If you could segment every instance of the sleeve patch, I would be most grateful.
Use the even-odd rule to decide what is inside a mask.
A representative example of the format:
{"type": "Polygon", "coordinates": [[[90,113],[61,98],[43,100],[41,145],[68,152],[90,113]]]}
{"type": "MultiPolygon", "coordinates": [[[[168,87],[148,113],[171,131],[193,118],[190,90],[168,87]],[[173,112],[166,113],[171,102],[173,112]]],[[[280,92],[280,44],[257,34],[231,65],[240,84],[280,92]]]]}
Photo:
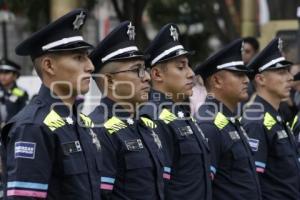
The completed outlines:
{"type": "Polygon", "coordinates": [[[29,142],[25,142],[21,141],[15,143],[15,158],[21,158],[34,159],[35,157],[35,155],[36,143],[29,142]]]}
{"type": "Polygon", "coordinates": [[[250,146],[253,152],[254,151],[258,151],[259,144],[259,140],[251,138],[249,138],[248,141],[250,146]]]}

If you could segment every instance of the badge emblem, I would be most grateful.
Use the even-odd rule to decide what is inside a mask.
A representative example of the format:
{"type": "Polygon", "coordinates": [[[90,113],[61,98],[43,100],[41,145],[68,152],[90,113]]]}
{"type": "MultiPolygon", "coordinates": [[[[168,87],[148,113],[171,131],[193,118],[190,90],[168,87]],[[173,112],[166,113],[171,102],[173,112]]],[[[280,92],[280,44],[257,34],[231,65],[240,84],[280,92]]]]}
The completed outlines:
{"type": "Polygon", "coordinates": [[[133,119],[129,118],[128,117],[127,122],[129,125],[133,125],[134,123],[133,119]]]}
{"type": "Polygon", "coordinates": [[[240,138],[240,137],[237,131],[230,131],[229,134],[232,140],[239,140],[240,138]]]}
{"type": "Polygon", "coordinates": [[[283,50],[283,41],[280,37],[278,40],[278,48],[281,53],[283,50]]]}
{"type": "Polygon", "coordinates": [[[74,123],[72,118],[71,117],[67,117],[66,120],[67,123],[71,125],[74,123]]]}
{"type": "Polygon", "coordinates": [[[178,128],[181,136],[186,136],[194,134],[193,133],[193,132],[190,126],[186,126],[178,128]]]}
{"type": "Polygon", "coordinates": [[[79,30],[80,28],[84,23],[84,18],[85,20],[86,15],[82,14],[84,13],[82,12],[78,15],[76,15],[76,18],[73,23],[73,29],[75,30],[79,30]]]}
{"type": "Polygon", "coordinates": [[[152,134],[151,134],[154,140],[154,141],[157,145],[160,150],[162,147],[161,141],[157,134],[152,130],[152,134]]]}
{"type": "Polygon", "coordinates": [[[91,128],[89,132],[89,133],[92,138],[92,142],[96,147],[97,151],[100,151],[101,149],[101,145],[99,140],[97,136],[91,128]]]}
{"type": "Polygon", "coordinates": [[[177,114],[178,117],[180,118],[184,118],[184,113],[181,111],[180,110],[177,114]]]}
{"type": "Polygon", "coordinates": [[[135,40],[135,34],[136,36],[135,30],[135,26],[132,26],[131,21],[130,24],[128,26],[127,35],[129,36],[129,40],[135,40]]]}
{"type": "Polygon", "coordinates": [[[178,35],[179,37],[177,30],[177,29],[172,26],[170,28],[170,36],[174,38],[173,39],[174,41],[178,41],[178,35]]]}

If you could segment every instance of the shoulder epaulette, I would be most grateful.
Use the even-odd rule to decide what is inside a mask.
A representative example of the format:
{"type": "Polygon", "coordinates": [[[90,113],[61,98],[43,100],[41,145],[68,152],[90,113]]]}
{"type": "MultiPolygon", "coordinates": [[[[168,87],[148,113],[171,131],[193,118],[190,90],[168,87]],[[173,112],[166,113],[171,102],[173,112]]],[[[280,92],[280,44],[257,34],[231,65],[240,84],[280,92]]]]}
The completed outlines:
{"type": "Polygon", "coordinates": [[[141,121],[145,124],[145,126],[149,127],[153,129],[157,127],[157,124],[156,126],[155,122],[150,119],[145,117],[141,117],[141,121]]]}
{"type": "Polygon", "coordinates": [[[266,112],[264,116],[264,121],[263,123],[265,127],[269,130],[273,128],[272,127],[276,124],[276,120],[272,117],[272,115],[267,112],[266,112]]]}
{"type": "Polygon", "coordinates": [[[85,126],[89,128],[93,128],[94,126],[94,124],[90,117],[87,116],[81,113],[80,116],[80,117],[84,123],[85,126]]]}
{"type": "Polygon", "coordinates": [[[55,131],[56,129],[61,127],[65,125],[65,121],[53,110],[51,110],[49,114],[46,117],[43,122],[51,131],[55,131]]]}
{"type": "Polygon", "coordinates": [[[294,129],[296,124],[297,123],[299,118],[297,114],[294,118],[293,123],[292,121],[291,129],[294,129]]]}
{"type": "Polygon", "coordinates": [[[112,134],[118,131],[127,127],[127,126],[123,121],[118,118],[114,116],[113,117],[108,120],[108,121],[104,123],[104,126],[110,134],[112,134]]]}
{"type": "Polygon", "coordinates": [[[220,112],[218,112],[214,120],[214,124],[220,129],[218,130],[222,130],[229,122],[229,121],[226,117],[225,115],[220,112]]]}
{"type": "Polygon", "coordinates": [[[163,120],[166,124],[168,124],[173,121],[177,119],[176,115],[171,112],[167,109],[163,109],[159,116],[159,119],[163,120]]]}
{"type": "Polygon", "coordinates": [[[19,88],[15,87],[14,89],[13,87],[12,94],[19,97],[20,97],[24,96],[25,92],[19,88]]]}

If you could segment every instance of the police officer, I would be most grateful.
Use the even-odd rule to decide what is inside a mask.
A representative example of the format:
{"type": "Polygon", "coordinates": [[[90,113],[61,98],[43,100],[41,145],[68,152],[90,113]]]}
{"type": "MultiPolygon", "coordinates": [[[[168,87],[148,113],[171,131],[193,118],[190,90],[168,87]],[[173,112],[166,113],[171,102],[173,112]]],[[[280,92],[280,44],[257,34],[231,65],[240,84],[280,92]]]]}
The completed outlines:
{"type": "Polygon", "coordinates": [[[6,116],[2,118],[2,121],[8,121],[23,108],[26,104],[28,100],[28,95],[26,91],[18,86],[17,87],[16,81],[20,74],[20,66],[17,64],[7,59],[1,59],[0,62],[0,84],[2,85],[3,89],[3,100],[5,105],[6,111],[6,116]]]}
{"type": "Polygon", "coordinates": [[[148,100],[148,93],[150,89],[150,78],[149,73],[145,71],[144,58],[135,41],[135,28],[130,21],[125,21],[117,26],[104,40],[99,43],[95,50],[91,53],[90,57],[95,66],[95,72],[94,76],[98,87],[103,94],[100,105],[89,115],[98,127],[97,131],[100,135],[103,152],[103,171],[101,179],[101,194],[103,199],[144,200],[160,200],[164,199],[163,187],[164,165],[164,161],[161,141],[153,129],[156,125],[150,120],[144,119],[138,120],[136,116],[139,105],[148,100]]]}
{"type": "Polygon", "coordinates": [[[260,180],[263,199],[270,200],[279,200],[283,199],[300,200],[300,178],[299,151],[296,147],[295,139],[290,129],[283,121],[278,112],[280,102],[289,96],[292,85],[293,78],[289,70],[290,62],[286,61],[282,54],[282,40],[278,38],[274,38],[249,64],[249,68],[254,70],[253,79],[257,92],[257,96],[252,104],[246,111],[243,116],[242,122],[250,138],[250,144],[254,154],[256,169],[260,180]]]}
{"type": "Polygon", "coordinates": [[[204,80],[204,83],[208,93],[205,103],[200,107],[196,117],[197,117],[200,126],[208,140],[211,150],[211,177],[213,181],[213,200],[238,200],[249,199],[257,200],[261,199],[260,190],[250,147],[247,140],[247,136],[243,128],[238,121],[238,112],[236,112],[238,103],[248,98],[247,90],[247,86],[249,82],[247,75],[248,71],[242,60],[241,53],[243,43],[243,39],[237,39],[229,44],[205,61],[195,69],[196,74],[200,74],[204,80]]]}
{"type": "Polygon", "coordinates": [[[36,98],[14,117],[10,121],[4,128],[2,134],[2,144],[4,148],[3,154],[5,186],[5,199],[35,199],[100,200],[100,173],[101,161],[99,140],[91,128],[93,124],[88,117],[77,112],[77,106],[73,104],[77,95],[88,92],[91,74],[94,68],[87,54],[87,49],[91,48],[90,44],[86,43],[80,33],[81,28],[85,21],[87,13],[81,9],[77,9],[63,16],[32,35],[16,47],[16,54],[23,56],[30,55],[34,63],[35,68],[43,83],[36,98]]]}
{"type": "Polygon", "coordinates": [[[150,102],[141,109],[140,116],[153,120],[157,123],[157,131],[162,140],[163,145],[165,148],[165,154],[167,165],[165,169],[166,185],[166,199],[175,200],[187,199],[192,200],[201,199],[206,200],[211,198],[211,188],[209,176],[209,160],[208,156],[209,152],[208,145],[200,129],[191,116],[187,98],[192,95],[192,91],[194,74],[189,65],[188,56],[191,52],[187,51],[179,41],[179,30],[176,24],[171,23],[164,26],[147,48],[145,52],[147,56],[147,66],[151,68],[152,88],[150,95],[150,102]]]}

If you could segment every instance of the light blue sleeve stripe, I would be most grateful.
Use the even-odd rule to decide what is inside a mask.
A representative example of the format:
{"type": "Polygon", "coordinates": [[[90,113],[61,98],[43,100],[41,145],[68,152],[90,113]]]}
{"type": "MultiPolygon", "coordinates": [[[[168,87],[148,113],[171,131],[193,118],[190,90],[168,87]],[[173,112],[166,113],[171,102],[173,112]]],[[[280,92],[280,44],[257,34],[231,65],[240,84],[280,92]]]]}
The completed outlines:
{"type": "Polygon", "coordinates": [[[114,184],[115,180],[114,178],[106,177],[101,177],[101,182],[104,182],[114,184]]]}
{"type": "Polygon", "coordinates": [[[168,167],[164,167],[164,171],[170,173],[171,172],[171,168],[168,167]]]}
{"type": "Polygon", "coordinates": [[[210,166],[210,170],[215,174],[216,174],[216,168],[212,166],[210,166]]]}
{"type": "Polygon", "coordinates": [[[7,188],[23,188],[32,189],[47,190],[48,188],[48,184],[35,183],[31,182],[27,182],[15,181],[11,181],[13,182],[8,182],[7,184],[7,188]]]}
{"type": "Polygon", "coordinates": [[[266,164],[258,161],[255,161],[255,165],[258,167],[260,167],[265,168],[266,166],[266,164]]]}

